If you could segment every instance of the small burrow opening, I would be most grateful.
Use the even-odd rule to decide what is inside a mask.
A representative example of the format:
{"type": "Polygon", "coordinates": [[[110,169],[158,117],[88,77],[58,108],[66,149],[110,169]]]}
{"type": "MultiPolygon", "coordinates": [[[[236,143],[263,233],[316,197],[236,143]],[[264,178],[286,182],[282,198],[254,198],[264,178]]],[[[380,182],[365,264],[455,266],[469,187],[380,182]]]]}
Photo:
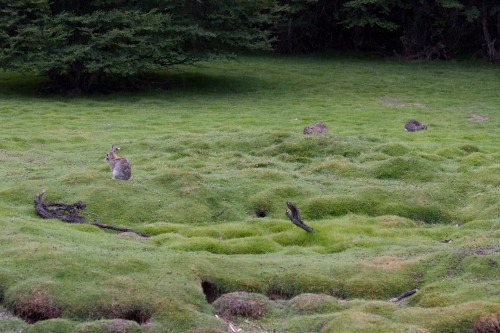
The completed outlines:
{"type": "Polygon", "coordinates": [[[203,280],[201,284],[203,292],[208,303],[211,304],[218,298],[219,298],[221,294],[217,285],[207,280],[203,280]]]}
{"type": "Polygon", "coordinates": [[[258,208],[255,212],[256,217],[261,218],[262,218],[266,217],[268,213],[267,209],[260,207],[262,208],[258,208]]]}
{"type": "Polygon", "coordinates": [[[132,306],[128,308],[123,308],[113,309],[110,317],[113,319],[122,319],[136,322],[139,324],[143,324],[149,321],[152,315],[151,310],[138,305],[139,306],[132,306]]]}
{"type": "Polygon", "coordinates": [[[269,288],[266,293],[267,297],[271,300],[288,300],[294,297],[294,295],[290,293],[288,293],[282,290],[275,288],[269,288]]]}

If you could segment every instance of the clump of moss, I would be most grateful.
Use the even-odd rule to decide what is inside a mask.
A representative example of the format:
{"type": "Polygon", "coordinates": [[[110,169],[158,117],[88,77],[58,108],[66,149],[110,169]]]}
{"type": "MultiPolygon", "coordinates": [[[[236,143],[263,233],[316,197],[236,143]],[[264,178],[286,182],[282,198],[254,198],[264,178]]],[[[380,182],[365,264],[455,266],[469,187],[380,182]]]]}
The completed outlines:
{"type": "Polygon", "coordinates": [[[224,254],[228,255],[241,254],[260,254],[278,252],[281,248],[277,243],[265,237],[247,237],[244,241],[240,239],[233,239],[225,240],[206,237],[197,237],[195,238],[187,238],[178,239],[173,242],[167,242],[169,247],[173,249],[192,252],[193,251],[205,251],[217,254],[224,254]]]}
{"type": "MultiPolygon", "coordinates": [[[[38,322],[29,327],[29,333],[45,333],[49,332],[54,333],[69,333],[80,332],[76,328],[78,324],[75,322],[66,319],[59,318],[55,319],[51,319],[38,322]]],[[[100,332],[105,332],[104,330],[100,332]]],[[[128,333],[127,331],[123,333],[128,333]]]]}
{"type": "Polygon", "coordinates": [[[393,322],[385,317],[374,314],[366,313],[353,310],[345,311],[339,316],[335,317],[324,326],[321,332],[334,333],[342,332],[340,333],[357,332],[361,333],[384,332],[418,332],[415,328],[411,329],[409,325],[401,324],[393,322]]]}
{"type": "Polygon", "coordinates": [[[22,319],[14,317],[6,317],[0,316],[0,332],[11,333],[21,333],[26,332],[29,326],[29,324],[22,320],[22,319]]]}
{"type": "Polygon", "coordinates": [[[330,216],[341,216],[353,212],[359,211],[359,210],[364,203],[354,196],[319,196],[321,197],[316,197],[309,200],[303,206],[303,211],[304,215],[311,219],[319,219],[324,218],[330,216]]]}
{"type": "Polygon", "coordinates": [[[329,313],[342,310],[344,306],[340,304],[339,300],[333,296],[322,294],[318,294],[304,293],[306,294],[301,294],[294,297],[287,302],[289,308],[293,315],[303,315],[325,313],[329,313]]]}
{"type": "Polygon", "coordinates": [[[409,181],[429,181],[434,178],[434,172],[431,170],[435,167],[428,161],[426,161],[421,158],[411,157],[396,157],[388,160],[384,161],[375,167],[372,172],[374,176],[379,179],[395,179],[409,181]]]}
{"type": "Polygon", "coordinates": [[[325,160],[318,163],[311,163],[309,167],[306,170],[306,171],[319,174],[332,174],[344,177],[360,177],[364,176],[365,172],[364,170],[344,157],[338,158],[325,160]]]}
{"type": "Polygon", "coordinates": [[[487,166],[492,164],[489,160],[487,155],[483,153],[478,152],[474,152],[466,156],[461,159],[462,164],[468,166],[487,166]]]}
{"type": "Polygon", "coordinates": [[[480,152],[480,150],[477,146],[470,144],[464,144],[460,146],[459,145],[459,149],[465,152],[470,154],[471,153],[480,152]]]}
{"type": "Polygon", "coordinates": [[[448,223],[453,221],[453,217],[446,209],[446,208],[435,203],[412,203],[409,201],[405,201],[398,203],[387,203],[380,209],[389,214],[408,218],[415,221],[421,221],[429,224],[442,223],[448,223]]]}
{"type": "Polygon", "coordinates": [[[86,323],[79,324],[72,332],[79,333],[133,333],[147,332],[150,331],[146,328],[142,328],[137,322],[128,320],[118,319],[108,319],[104,320],[100,320],[86,323]]]}
{"type": "Polygon", "coordinates": [[[275,145],[269,148],[265,148],[262,153],[274,156],[281,155],[285,155],[306,158],[321,158],[334,155],[348,157],[355,157],[360,155],[366,148],[369,143],[362,138],[356,137],[332,137],[325,135],[316,135],[312,136],[298,136],[290,137],[275,145]]]}
{"type": "Polygon", "coordinates": [[[376,150],[379,151],[390,156],[402,156],[407,154],[410,152],[410,148],[407,146],[403,144],[399,143],[388,143],[384,145],[383,145],[376,150]]]}

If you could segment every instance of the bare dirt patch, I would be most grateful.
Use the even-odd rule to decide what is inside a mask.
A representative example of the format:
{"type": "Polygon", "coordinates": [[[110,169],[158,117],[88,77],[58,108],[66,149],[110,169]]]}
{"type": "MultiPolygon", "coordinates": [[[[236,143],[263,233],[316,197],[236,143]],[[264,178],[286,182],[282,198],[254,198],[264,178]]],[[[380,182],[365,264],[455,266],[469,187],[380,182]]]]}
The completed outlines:
{"type": "Polygon", "coordinates": [[[489,118],[488,116],[484,115],[479,115],[474,114],[467,116],[467,120],[474,122],[483,122],[488,120],[489,118]]]}
{"type": "Polygon", "coordinates": [[[367,260],[363,262],[364,266],[371,268],[382,268],[385,270],[395,271],[400,270],[402,266],[406,261],[403,260],[399,258],[392,256],[379,256],[381,257],[376,257],[369,260],[367,260]]]}
{"type": "Polygon", "coordinates": [[[394,108],[417,107],[415,108],[425,108],[425,104],[416,102],[412,102],[404,100],[404,98],[396,97],[384,97],[379,100],[379,103],[383,106],[394,108]]]}

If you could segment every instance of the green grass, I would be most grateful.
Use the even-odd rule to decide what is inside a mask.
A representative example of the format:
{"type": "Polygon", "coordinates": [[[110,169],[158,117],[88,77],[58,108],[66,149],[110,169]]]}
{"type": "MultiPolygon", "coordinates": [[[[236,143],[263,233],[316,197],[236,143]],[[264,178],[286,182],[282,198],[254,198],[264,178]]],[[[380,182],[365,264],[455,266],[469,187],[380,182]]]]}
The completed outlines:
{"type": "Polygon", "coordinates": [[[202,285],[209,283],[218,294],[241,291],[285,297],[269,303],[264,317],[248,320],[238,317],[228,319],[247,332],[423,332],[469,332],[478,318],[500,311],[499,279],[500,199],[500,68],[487,64],[463,62],[433,63],[408,63],[401,60],[334,57],[243,57],[237,62],[217,61],[163,75],[171,89],[77,97],[39,95],[35,89],[44,80],[13,73],[0,73],[0,229],[0,332],[226,332],[228,323],[216,319],[214,307],[206,301],[202,285]],[[118,236],[116,232],[39,218],[33,209],[34,196],[44,190],[47,201],[71,203],[85,201],[87,218],[152,234],[150,239],[118,236]],[[128,182],[113,180],[103,157],[113,143],[121,147],[120,153],[132,162],[132,179],[128,182]],[[299,207],[303,220],[317,231],[311,235],[292,225],[283,214],[287,199],[299,207]],[[328,126],[328,135],[303,136],[303,127],[321,121],[328,126]],[[408,133],[403,130],[404,123],[412,117],[429,126],[427,131],[408,133]],[[388,300],[412,288],[420,289],[415,295],[396,304],[388,300]],[[470,121],[472,115],[483,116],[483,122],[470,121]],[[12,314],[33,320],[28,324],[12,314]]]}

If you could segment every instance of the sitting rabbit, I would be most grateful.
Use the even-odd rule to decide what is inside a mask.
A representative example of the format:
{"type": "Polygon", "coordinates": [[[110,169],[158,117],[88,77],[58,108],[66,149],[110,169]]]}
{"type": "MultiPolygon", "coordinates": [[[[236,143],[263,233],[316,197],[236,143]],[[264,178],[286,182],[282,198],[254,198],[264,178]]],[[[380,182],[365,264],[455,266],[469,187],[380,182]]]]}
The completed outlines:
{"type": "Polygon", "coordinates": [[[325,124],[323,123],[316,123],[305,127],[303,131],[304,134],[323,133],[325,133],[327,132],[327,128],[325,124]]]}
{"type": "Polygon", "coordinates": [[[405,130],[410,132],[422,130],[427,130],[427,126],[422,124],[416,120],[410,119],[405,125],[405,130]]]}
{"type": "Polygon", "coordinates": [[[131,167],[129,161],[125,158],[119,157],[115,152],[121,148],[114,146],[113,144],[111,150],[107,153],[105,157],[105,161],[107,161],[112,172],[112,178],[115,179],[128,180],[131,176],[131,167]]]}

